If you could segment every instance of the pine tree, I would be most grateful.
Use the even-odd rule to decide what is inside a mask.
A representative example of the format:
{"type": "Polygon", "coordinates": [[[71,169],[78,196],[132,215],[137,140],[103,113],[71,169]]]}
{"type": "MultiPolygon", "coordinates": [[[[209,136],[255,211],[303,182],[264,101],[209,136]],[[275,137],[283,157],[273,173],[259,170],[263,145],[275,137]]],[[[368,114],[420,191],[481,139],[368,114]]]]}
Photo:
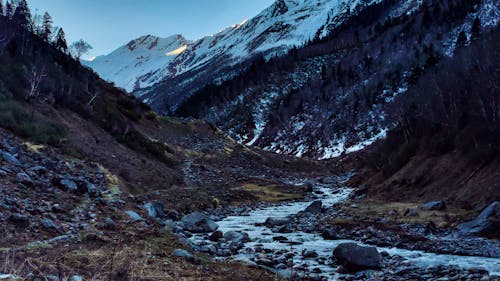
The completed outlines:
{"type": "Polygon", "coordinates": [[[64,52],[67,52],[68,47],[67,42],[65,37],[65,33],[63,29],[61,28],[59,28],[55,39],[55,47],[64,52]]]}
{"type": "Polygon", "coordinates": [[[476,17],[473,22],[471,29],[471,41],[477,40],[479,38],[481,30],[481,22],[479,18],[477,17],[476,17]]]}
{"type": "Polygon", "coordinates": [[[458,36],[457,41],[456,43],[457,47],[462,47],[466,45],[468,38],[467,40],[467,36],[464,31],[461,31],[458,36]]]}
{"type": "Polygon", "coordinates": [[[13,12],[13,8],[12,3],[8,0],[7,2],[6,0],[5,15],[5,16],[10,17],[8,18],[12,17],[13,12]]]}
{"type": "Polygon", "coordinates": [[[46,11],[43,17],[41,35],[43,39],[47,42],[50,40],[52,33],[53,25],[52,27],[53,22],[51,16],[46,11]]]}
{"type": "Polygon", "coordinates": [[[4,12],[3,5],[3,0],[0,0],[0,16],[5,14],[4,13],[3,10],[4,12]]]}
{"type": "Polygon", "coordinates": [[[30,11],[27,3],[26,0],[19,0],[18,4],[16,8],[12,17],[12,18],[16,23],[25,28],[30,29],[32,26],[32,20],[30,11]]]}

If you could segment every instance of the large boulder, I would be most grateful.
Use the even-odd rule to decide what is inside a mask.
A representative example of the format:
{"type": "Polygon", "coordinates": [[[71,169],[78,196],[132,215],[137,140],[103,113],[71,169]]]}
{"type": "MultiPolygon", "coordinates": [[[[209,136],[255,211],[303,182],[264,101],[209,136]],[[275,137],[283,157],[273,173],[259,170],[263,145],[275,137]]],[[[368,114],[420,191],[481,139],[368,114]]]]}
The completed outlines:
{"type": "Polygon", "coordinates": [[[458,231],[464,234],[472,235],[483,236],[494,238],[500,238],[500,202],[496,201],[491,204],[481,212],[481,214],[475,219],[469,222],[464,223],[457,226],[458,231]]]}
{"type": "Polygon", "coordinates": [[[217,230],[218,226],[215,222],[210,219],[205,215],[199,212],[194,212],[183,217],[181,220],[184,226],[184,229],[194,233],[206,233],[213,232],[217,230]]]}
{"type": "Polygon", "coordinates": [[[377,269],[382,267],[382,257],[375,247],[368,247],[360,246],[355,243],[342,243],[335,248],[333,252],[333,256],[336,261],[350,272],[355,272],[363,270],[372,269],[377,269]]]}

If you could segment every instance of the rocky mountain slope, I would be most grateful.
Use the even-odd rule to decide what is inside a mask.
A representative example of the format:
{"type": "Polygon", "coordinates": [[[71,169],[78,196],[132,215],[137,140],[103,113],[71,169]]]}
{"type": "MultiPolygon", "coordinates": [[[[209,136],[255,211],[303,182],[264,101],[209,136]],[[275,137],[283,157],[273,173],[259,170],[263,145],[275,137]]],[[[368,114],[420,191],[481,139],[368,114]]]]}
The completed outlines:
{"type": "Polygon", "coordinates": [[[279,0],[253,18],[223,30],[211,36],[207,36],[197,40],[189,41],[178,35],[167,38],[160,38],[152,36],[145,36],[134,40],[110,54],[85,63],[99,73],[101,77],[143,98],[151,104],[168,104],[162,111],[167,111],[174,108],[194,90],[210,82],[227,80],[247,67],[252,59],[259,55],[268,57],[285,54],[291,48],[304,45],[312,39],[323,37],[352,14],[377,1],[344,1],[316,0],[312,1],[294,0],[279,0]]]}
{"type": "Polygon", "coordinates": [[[388,108],[397,96],[403,95],[412,88],[416,80],[445,57],[453,55],[460,32],[464,30],[465,41],[463,45],[479,36],[471,30],[475,21],[478,33],[486,33],[497,28],[499,13],[499,5],[491,0],[478,1],[430,1],[424,2],[381,1],[368,7],[357,15],[353,15],[324,39],[318,40],[285,56],[267,61],[256,62],[246,73],[219,85],[210,85],[192,95],[174,114],[205,119],[219,126],[240,142],[261,147],[276,152],[322,159],[336,157],[346,153],[358,151],[384,136],[394,125],[394,120],[388,119],[388,108]]]}

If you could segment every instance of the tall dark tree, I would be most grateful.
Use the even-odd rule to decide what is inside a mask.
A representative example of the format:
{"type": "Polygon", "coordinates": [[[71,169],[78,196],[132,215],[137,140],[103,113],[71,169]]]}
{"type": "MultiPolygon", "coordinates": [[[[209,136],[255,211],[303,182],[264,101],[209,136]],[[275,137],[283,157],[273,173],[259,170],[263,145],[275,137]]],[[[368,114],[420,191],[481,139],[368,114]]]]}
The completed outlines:
{"type": "Polygon", "coordinates": [[[46,11],[43,17],[41,35],[44,40],[48,42],[48,40],[49,42],[52,34],[53,24],[53,22],[52,17],[46,11]]]}
{"type": "Polygon", "coordinates": [[[477,40],[479,38],[481,30],[481,22],[479,18],[477,17],[476,17],[473,22],[471,29],[471,41],[477,40]]]}
{"type": "Polygon", "coordinates": [[[25,28],[30,29],[32,26],[32,20],[30,11],[26,0],[19,0],[13,15],[12,18],[16,23],[25,28]]]}
{"type": "Polygon", "coordinates": [[[464,31],[461,31],[458,36],[457,41],[456,43],[457,47],[462,47],[466,45],[468,38],[467,40],[467,36],[464,31]]]}
{"type": "Polygon", "coordinates": [[[5,6],[5,16],[10,17],[8,18],[12,17],[13,12],[13,8],[12,3],[8,0],[7,0],[5,6]]]}
{"type": "Polygon", "coordinates": [[[0,15],[4,15],[3,0],[0,0],[0,15]]]}
{"type": "Polygon", "coordinates": [[[65,37],[65,33],[63,29],[61,28],[59,28],[54,41],[55,43],[55,47],[64,52],[67,52],[68,48],[67,42],[65,37]]]}

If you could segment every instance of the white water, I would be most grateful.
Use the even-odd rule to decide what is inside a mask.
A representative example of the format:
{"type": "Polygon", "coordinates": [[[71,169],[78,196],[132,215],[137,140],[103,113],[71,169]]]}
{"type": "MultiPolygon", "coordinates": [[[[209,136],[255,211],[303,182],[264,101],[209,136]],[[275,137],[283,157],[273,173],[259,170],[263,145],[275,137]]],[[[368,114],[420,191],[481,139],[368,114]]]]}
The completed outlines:
{"type": "MultiPolygon", "coordinates": [[[[291,251],[297,254],[293,259],[295,265],[307,264],[308,268],[321,268],[322,276],[326,276],[335,281],[336,267],[326,264],[320,264],[317,259],[303,259],[301,254],[303,250],[315,250],[320,257],[330,258],[335,247],[342,243],[349,242],[354,242],[360,245],[364,244],[350,240],[324,240],[319,234],[300,232],[301,231],[286,234],[276,233],[262,224],[270,217],[286,217],[303,211],[312,201],[296,202],[256,209],[247,215],[235,216],[229,216],[218,222],[219,230],[223,232],[234,231],[240,231],[248,233],[253,242],[245,243],[245,248],[254,248],[258,244],[266,249],[291,251]],[[297,242],[302,244],[294,245],[273,241],[273,236],[285,236],[289,242],[297,242]]],[[[492,275],[500,275],[500,258],[492,258],[469,256],[447,255],[393,248],[376,247],[380,252],[385,251],[392,255],[397,255],[405,258],[407,262],[423,268],[441,265],[457,266],[464,269],[483,267],[492,275]]],[[[316,186],[314,190],[319,190],[325,194],[317,196],[313,200],[321,200],[324,207],[330,207],[335,204],[346,201],[353,190],[346,188],[337,190],[323,186],[316,186]]],[[[251,254],[245,253],[243,249],[241,254],[231,257],[233,259],[249,258],[251,254]]],[[[202,236],[194,236],[192,241],[202,241],[202,236]]]]}

